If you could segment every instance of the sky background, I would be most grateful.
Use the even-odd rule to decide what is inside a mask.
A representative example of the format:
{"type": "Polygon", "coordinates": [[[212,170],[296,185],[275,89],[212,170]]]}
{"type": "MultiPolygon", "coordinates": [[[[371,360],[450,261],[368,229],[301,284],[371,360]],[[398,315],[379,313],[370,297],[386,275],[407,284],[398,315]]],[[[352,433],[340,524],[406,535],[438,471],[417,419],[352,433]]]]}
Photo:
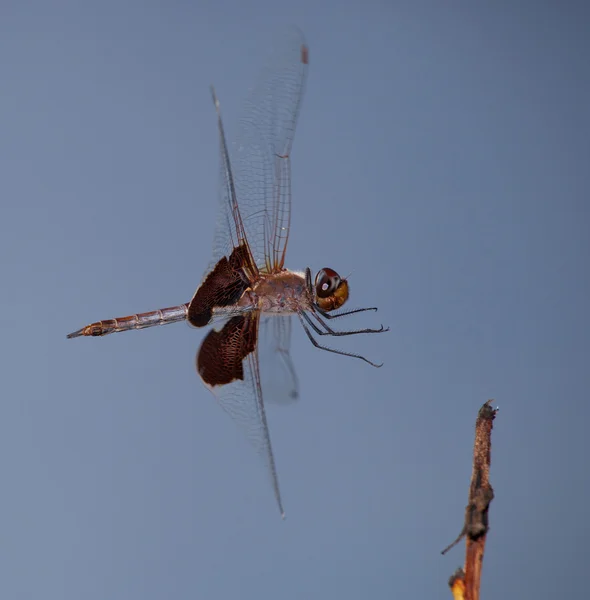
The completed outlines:
{"type": "Polygon", "coordinates": [[[471,470],[474,419],[482,403],[492,397],[500,408],[493,433],[491,480],[495,490],[483,575],[483,598],[548,598],[587,590],[587,500],[590,494],[589,316],[590,91],[588,9],[582,2],[337,2],[333,1],[21,2],[2,0],[0,7],[0,234],[2,395],[0,425],[0,596],[4,599],[117,600],[175,598],[450,598],[446,580],[465,557],[463,544],[443,557],[439,553],[461,530],[471,470]],[[300,377],[301,398],[295,405],[267,407],[287,519],[281,522],[264,468],[238,428],[215,403],[194,372],[194,355],[205,333],[180,324],[98,339],[66,340],[66,334],[93,321],[188,302],[209,263],[217,205],[217,131],[208,85],[216,84],[230,141],[246,94],[265,62],[276,34],[294,23],[304,31],[310,48],[309,78],[293,151],[293,214],[287,266],[294,269],[331,267],[351,276],[351,306],[379,305],[380,312],[350,319],[355,326],[390,325],[390,334],[342,340],[340,346],[385,363],[382,369],[313,349],[297,325],[291,353],[300,377]]]}

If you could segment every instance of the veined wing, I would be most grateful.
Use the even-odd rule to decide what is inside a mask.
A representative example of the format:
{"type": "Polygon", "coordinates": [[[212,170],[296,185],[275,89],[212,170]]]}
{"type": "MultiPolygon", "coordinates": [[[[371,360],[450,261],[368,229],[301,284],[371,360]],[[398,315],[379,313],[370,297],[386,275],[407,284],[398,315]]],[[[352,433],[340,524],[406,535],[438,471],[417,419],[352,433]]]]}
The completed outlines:
{"type": "Polygon", "coordinates": [[[229,149],[224,138],[222,122],[219,115],[221,155],[219,213],[214,245],[213,264],[246,241],[250,249],[252,261],[261,271],[276,272],[283,267],[289,232],[291,209],[290,153],[305,85],[308,60],[308,52],[302,33],[294,28],[282,36],[271,59],[249,97],[239,124],[239,131],[234,143],[229,149]]]}
{"type": "Polygon", "coordinates": [[[299,387],[297,375],[290,355],[292,320],[290,315],[282,316],[262,316],[259,337],[259,357],[262,388],[266,402],[276,404],[286,405],[295,402],[299,396],[299,387]]]}
{"type": "Polygon", "coordinates": [[[219,330],[212,329],[204,339],[196,357],[197,370],[203,381],[212,391],[223,408],[245,431],[248,438],[264,461],[268,469],[276,499],[282,516],[284,515],[277,474],[266,416],[260,375],[258,351],[258,340],[260,324],[260,314],[257,310],[247,313],[230,317],[219,330]]]}

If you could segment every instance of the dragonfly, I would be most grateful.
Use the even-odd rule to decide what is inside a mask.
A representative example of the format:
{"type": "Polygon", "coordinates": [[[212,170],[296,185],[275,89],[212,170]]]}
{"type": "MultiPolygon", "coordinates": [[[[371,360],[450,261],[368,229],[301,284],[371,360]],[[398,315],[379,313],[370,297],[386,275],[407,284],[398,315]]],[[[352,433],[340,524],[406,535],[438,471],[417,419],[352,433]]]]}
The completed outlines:
{"type": "Polygon", "coordinates": [[[299,395],[299,384],[290,353],[292,320],[297,319],[310,342],[318,349],[361,360],[376,368],[382,366],[358,354],[334,348],[319,342],[317,338],[388,332],[388,327],[342,330],[333,329],[330,321],[361,312],[376,311],[376,307],[340,310],[349,297],[349,281],[330,268],[321,268],[313,278],[310,267],[301,272],[289,270],[284,266],[290,230],[292,204],[291,187],[291,151],[305,86],[309,62],[309,50],[301,32],[294,30],[284,36],[247,100],[231,155],[226,139],[219,101],[213,86],[211,92],[216,113],[220,156],[218,221],[214,237],[213,257],[198,288],[189,302],[172,307],[92,323],[70,334],[68,338],[99,336],[185,321],[197,328],[211,326],[196,355],[196,369],[205,386],[211,390],[219,403],[245,430],[246,434],[266,464],[281,517],[285,516],[265,408],[265,398],[280,403],[292,403],[299,395]]]}

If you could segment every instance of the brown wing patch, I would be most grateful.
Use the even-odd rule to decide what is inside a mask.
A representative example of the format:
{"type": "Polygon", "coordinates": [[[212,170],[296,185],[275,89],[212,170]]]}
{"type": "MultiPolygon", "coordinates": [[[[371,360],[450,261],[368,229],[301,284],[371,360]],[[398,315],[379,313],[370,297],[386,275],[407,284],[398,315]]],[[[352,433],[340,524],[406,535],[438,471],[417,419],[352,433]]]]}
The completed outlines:
{"type": "Polygon", "coordinates": [[[243,361],[251,353],[255,351],[258,335],[259,312],[231,317],[220,331],[211,330],[203,341],[197,356],[197,370],[205,384],[214,387],[228,384],[236,380],[244,380],[244,372],[243,361]]]}
{"type": "Polygon", "coordinates": [[[250,256],[246,247],[242,245],[233,249],[229,259],[225,257],[221,258],[197,290],[189,305],[187,319],[192,326],[201,327],[207,325],[210,321],[215,307],[226,307],[236,304],[244,292],[250,285],[241,267],[249,268],[250,256]]]}

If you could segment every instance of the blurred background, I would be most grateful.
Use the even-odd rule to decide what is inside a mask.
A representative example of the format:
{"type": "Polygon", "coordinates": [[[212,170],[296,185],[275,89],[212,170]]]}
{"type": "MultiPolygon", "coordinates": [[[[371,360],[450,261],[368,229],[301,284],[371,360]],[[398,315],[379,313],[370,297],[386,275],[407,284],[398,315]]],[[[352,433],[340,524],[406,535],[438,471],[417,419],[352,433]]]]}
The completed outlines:
{"type": "Polygon", "coordinates": [[[0,595],[5,599],[340,598],[450,597],[446,581],[464,557],[463,544],[442,558],[440,552],[461,530],[469,483],[474,423],[479,406],[490,397],[500,408],[493,434],[491,481],[495,490],[483,574],[482,597],[543,599],[586,590],[585,508],[590,486],[588,306],[590,107],[588,8],[584,3],[354,2],[214,1],[4,2],[0,5],[0,231],[2,404],[0,423],[1,528],[0,595]],[[263,465],[194,372],[194,357],[204,333],[180,324],[100,339],[65,340],[66,334],[93,321],[188,302],[209,263],[217,205],[218,139],[208,84],[215,83],[231,141],[248,90],[267,61],[272,42],[291,24],[304,30],[310,49],[309,78],[293,151],[293,214],[287,266],[294,269],[331,267],[351,277],[351,306],[379,306],[380,311],[349,320],[359,327],[390,325],[390,334],[342,340],[338,346],[384,362],[382,369],[314,349],[296,325],[291,353],[300,378],[301,398],[294,406],[267,406],[287,520],[281,521],[263,465]]]}

